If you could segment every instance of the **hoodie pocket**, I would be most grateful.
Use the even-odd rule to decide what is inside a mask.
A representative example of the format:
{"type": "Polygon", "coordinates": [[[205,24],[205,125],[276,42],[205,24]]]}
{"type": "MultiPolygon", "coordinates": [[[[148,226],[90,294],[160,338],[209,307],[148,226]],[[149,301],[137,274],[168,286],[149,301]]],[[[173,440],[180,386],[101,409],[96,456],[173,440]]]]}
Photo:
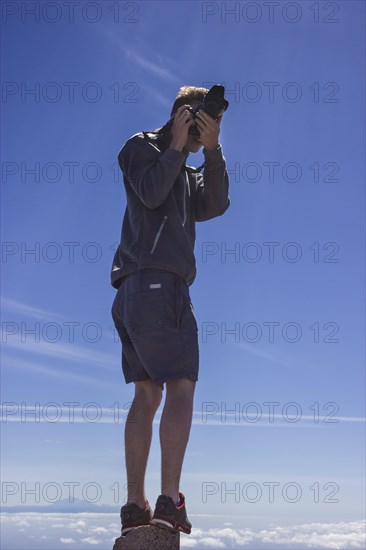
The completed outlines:
{"type": "Polygon", "coordinates": [[[153,253],[155,249],[159,239],[164,226],[167,220],[168,216],[164,216],[164,217],[158,230],[156,234],[152,248],[150,252],[151,255],[153,253]]]}

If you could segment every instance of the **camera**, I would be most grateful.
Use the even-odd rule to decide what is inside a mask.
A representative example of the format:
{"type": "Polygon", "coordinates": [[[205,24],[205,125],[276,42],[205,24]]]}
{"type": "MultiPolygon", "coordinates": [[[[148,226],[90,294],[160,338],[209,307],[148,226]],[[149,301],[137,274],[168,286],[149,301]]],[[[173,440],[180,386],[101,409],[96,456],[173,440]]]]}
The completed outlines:
{"type": "MultiPolygon", "coordinates": [[[[200,104],[195,108],[190,107],[189,110],[192,114],[193,118],[195,118],[198,111],[202,109],[204,111],[216,120],[220,116],[225,112],[229,105],[229,102],[224,97],[224,93],[225,89],[224,86],[218,85],[214,85],[205,95],[201,104],[200,104]]],[[[164,135],[169,132],[174,122],[174,117],[171,117],[167,123],[157,130],[149,133],[161,135],[164,135]]],[[[197,137],[201,136],[196,124],[192,124],[188,130],[188,134],[197,137]]],[[[144,132],[144,136],[147,137],[148,132],[144,132]]]]}
{"type": "MultiPolygon", "coordinates": [[[[224,98],[224,94],[225,90],[224,86],[218,85],[214,85],[207,93],[204,97],[202,103],[195,108],[191,108],[189,109],[192,114],[193,118],[196,118],[196,113],[201,110],[202,110],[216,120],[220,116],[225,112],[229,105],[229,102],[224,98]]],[[[189,127],[188,134],[199,138],[200,134],[196,124],[189,127]]]]}

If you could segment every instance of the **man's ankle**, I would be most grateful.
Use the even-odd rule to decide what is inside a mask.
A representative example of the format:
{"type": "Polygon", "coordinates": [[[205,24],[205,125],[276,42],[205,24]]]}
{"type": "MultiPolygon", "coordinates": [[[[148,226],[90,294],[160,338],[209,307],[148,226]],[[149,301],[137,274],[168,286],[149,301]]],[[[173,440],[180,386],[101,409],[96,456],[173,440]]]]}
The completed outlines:
{"type": "Polygon", "coordinates": [[[180,498],[179,491],[167,491],[161,494],[163,494],[171,498],[177,507],[180,503],[180,498]]]}
{"type": "Polygon", "coordinates": [[[127,499],[126,505],[135,504],[140,508],[144,510],[145,510],[146,506],[146,501],[145,499],[141,499],[131,498],[132,499],[127,499]]]}

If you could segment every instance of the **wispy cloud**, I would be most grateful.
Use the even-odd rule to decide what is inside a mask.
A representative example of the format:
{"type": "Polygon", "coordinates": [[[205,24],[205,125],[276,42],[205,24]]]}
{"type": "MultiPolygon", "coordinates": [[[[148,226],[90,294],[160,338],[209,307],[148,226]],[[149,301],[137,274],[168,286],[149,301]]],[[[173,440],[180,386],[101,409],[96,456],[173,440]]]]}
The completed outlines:
{"type": "Polygon", "coordinates": [[[150,86],[147,90],[147,91],[158,103],[164,107],[164,108],[169,109],[169,113],[172,106],[173,102],[171,97],[167,97],[150,86]]]}
{"type": "MultiPolygon", "coordinates": [[[[314,418],[310,415],[306,415],[302,417],[301,422],[291,423],[286,422],[281,414],[273,414],[273,423],[265,419],[258,422],[248,422],[242,421],[238,422],[232,417],[224,422],[217,418],[204,421],[201,411],[193,411],[193,417],[192,424],[198,426],[205,426],[236,427],[293,428],[326,428],[330,425],[326,422],[322,424],[322,417],[319,423],[314,423],[314,418]]],[[[129,402],[122,406],[113,408],[99,405],[98,414],[96,422],[109,424],[114,423],[125,424],[131,403],[129,402]]],[[[1,417],[4,422],[25,422],[24,417],[25,411],[30,410],[32,404],[22,403],[21,406],[14,402],[13,407],[10,402],[0,404],[1,417]]],[[[74,423],[90,423],[90,420],[85,418],[85,412],[83,407],[73,407],[72,412],[72,418],[74,423]]],[[[69,422],[70,409],[59,404],[55,404],[61,422],[69,422]]],[[[341,422],[345,421],[365,424],[366,420],[364,417],[348,417],[342,416],[337,419],[341,422]]],[[[26,422],[49,422],[48,418],[38,417],[31,415],[26,422]]],[[[160,409],[156,414],[153,421],[154,425],[160,425],[162,410],[160,409]]],[[[46,440],[50,442],[58,442],[53,440],[46,440]]],[[[99,380],[95,384],[100,385],[99,380]]]]}
{"type": "Polygon", "coordinates": [[[16,369],[20,369],[36,373],[41,374],[43,380],[49,377],[52,378],[57,378],[69,382],[73,381],[82,385],[86,384],[90,384],[97,387],[103,387],[107,389],[115,389],[115,384],[106,382],[95,377],[81,374],[77,374],[64,369],[59,369],[51,363],[47,366],[43,366],[38,363],[21,359],[13,356],[6,358],[3,354],[2,363],[3,373],[7,367],[12,370],[16,369]]]}
{"type": "Polygon", "coordinates": [[[241,342],[236,344],[249,353],[270,361],[271,362],[280,364],[292,370],[298,370],[299,367],[296,366],[296,362],[292,360],[287,360],[283,358],[278,356],[278,354],[269,353],[263,350],[255,348],[256,347],[241,342]]]}
{"type": "Polygon", "coordinates": [[[49,310],[42,309],[29,304],[5,297],[1,297],[1,306],[6,310],[19,315],[22,317],[28,317],[32,318],[36,320],[45,321],[65,321],[66,317],[54,312],[50,312],[49,310]]]}
{"type": "Polygon", "coordinates": [[[114,46],[124,55],[126,59],[130,61],[134,64],[136,63],[148,71],[155,76],[164,80],[176,83],[182,81],[179,77],[171,72],[167,67],[169,61],[159,54],[153,61],[152,56],[153,48],[144,47],[143,49],[150,52],[150,58],[144,52],[144,56],[134,48],[130,47],[126,47],[126,42],[120,33],[115,32],[109,28],[105,28],[100,26],[99,30],[108,41],[114,46]]]}
{"type": "Polygon", "coordinates": [[[120,34],[106,27],[101,26],[95,30],[102,33],[103,37],[107,39],[113,47],[117,48],[128,62],[133,66],[138,65],[158,80],[154,87],[154,82],[150,78],[145,92],[150,95],[157,103],[166,109],[170,109],[173,103],[171,95],[164,95],[157,87],[160,80],[164,83],[174,83],[177,87],[183,85],[181,77],[174,73],[167,67],[173,63],[167,57],[163,57],[161,54],[157,55],[154,50],[141,43],[137,46],[130,47],[126,47],[126,43],[120,34]],[[148,56],[146,52],[150,52],[148,56]]]}
{"type": "Polygon", "coordinates": [[[162,66],[164,64],[164,60],[160,58],[160,64],[156,63],[150,59],[130,49],[126,49],[124,53],[128,59],[136,63],[156,76],[165,80],[176,82],[180,82],[180,79],[176,76],[170,71],[162,66]]]}
{"type": "MultiPolygon", "coordinates": [[[[71,372],[70,367],[75,369],[75,364],[84,365],[89,369],[93,366],[103,369],[108,368],[114,370],[120,368],[120,356],[107,353],[95,349],[94,344],[89,342],[87,347],[71,341],[48,341],[44,339],[42,329],[39,329],[39,334],[30,334],[24,335],[21,326],[15,327],[18,331],[14,334],[10,334],[13,329],[9,329],[3,324],[4,329],[1,333],[3,348],[11,353],[3,354],[2,361],[2,366],[4,373],[8,368],[19,369],[40,374],[45,378],[53,378],[83,384],[88,384],[109,389],[115,388],[114,384],[100,380],[94,376],[71,372]],[[63,360],[66,366],[65,368],[56,368],[54,359],[63,360]],[[19,357],[18,352],[27,354],[27,359],[19,357]]],[[[60,314],[9,298],[2,297],[2,308],[22,319],[29,318],[39,323],[41,328],[48,322],[59,323],[61,329],[65,328],[63,324],[70,320],[60,314]]],[[[67,337],[71,333],[67,332],[67,337]]]]}
{"type": "Polygon", "coordinates": [[[27,355],[32,354],[65,360],[68,364],[72,364],[73,362],[82,363],[89,367],[92,365],[103,368],[111,368],[115,369],[118,360],[117,356],[96,350],[94,344],[90,343],[88,348],[80,346],[73,342],[60,342],[36,341],[32,337],[28,337],[26,342],[22,341],[21,336],[14,335],[10,338],[2,332],[1,334],[3,342],[6,342],[6,349],[11,348],[14,350],[27,353],[27,355]]]}

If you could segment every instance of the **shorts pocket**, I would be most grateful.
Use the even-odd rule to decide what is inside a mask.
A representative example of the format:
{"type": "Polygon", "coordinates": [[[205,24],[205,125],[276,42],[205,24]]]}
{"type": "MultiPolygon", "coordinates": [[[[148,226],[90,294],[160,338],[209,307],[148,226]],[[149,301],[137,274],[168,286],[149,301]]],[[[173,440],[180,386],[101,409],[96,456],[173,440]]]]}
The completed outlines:
{"type": "Polygon", "coordinates": [[[145,332],[161,330],[168,326],[174,325],[174,316],[167,306],[165,298],[162,292],[161,288],[138,291],[128,296],[126,305],[127,315],[126,324],[130,332],[136,334],[140,334],[145,332]]]}

